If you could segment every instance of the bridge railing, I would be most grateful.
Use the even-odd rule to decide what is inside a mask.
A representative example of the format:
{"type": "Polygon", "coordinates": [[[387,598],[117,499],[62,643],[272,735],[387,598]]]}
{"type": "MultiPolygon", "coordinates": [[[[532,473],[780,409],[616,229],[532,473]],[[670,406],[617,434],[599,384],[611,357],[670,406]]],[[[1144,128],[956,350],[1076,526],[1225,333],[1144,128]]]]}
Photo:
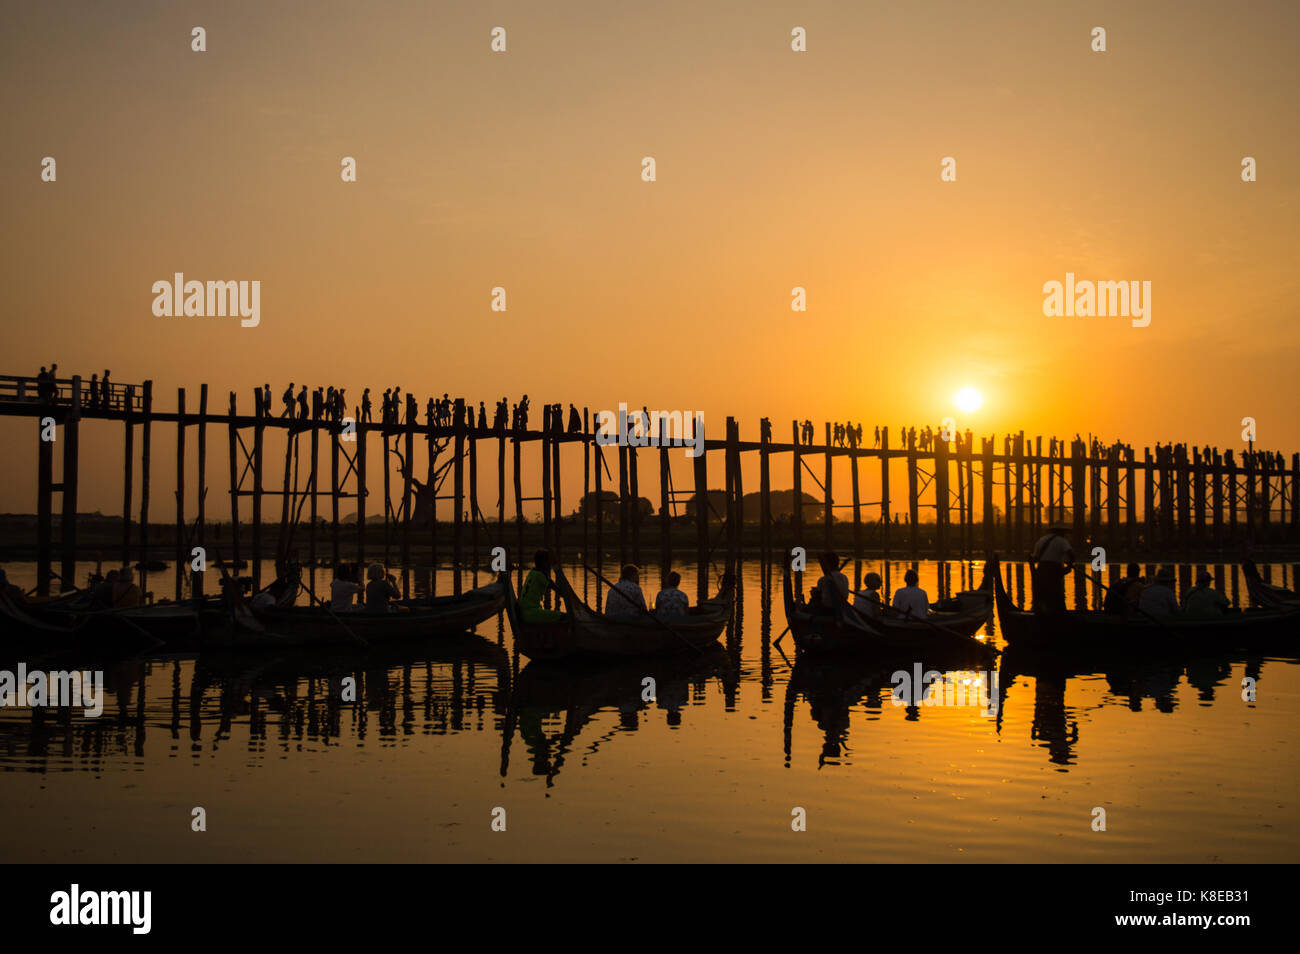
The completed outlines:
{"type": "MultiPolygon", "coordinates": [[[[140,385],[95,382],[93,387],[85,378],[80,380],[80,403],[83,411],[95,411],[140,412],[144,410],[143,389],[140,385]]],[[[0,402],[40,404],[49,403],[65,406],[72,406],[74,394],[74,382],[72,378],[57,379],[53,380],[53,391],[48,400],[43,398],[37,378],[33,376],[0,375],[0,402]]]]}

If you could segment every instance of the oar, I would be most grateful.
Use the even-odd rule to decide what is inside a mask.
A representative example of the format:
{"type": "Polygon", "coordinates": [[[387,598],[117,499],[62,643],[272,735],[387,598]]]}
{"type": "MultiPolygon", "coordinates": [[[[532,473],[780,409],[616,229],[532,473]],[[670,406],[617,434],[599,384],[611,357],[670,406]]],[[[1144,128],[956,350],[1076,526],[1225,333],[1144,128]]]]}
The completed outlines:
{"type": "MultiPolygon", "coordinates": [[[[1097,586],[1104,592],[1108,593],[1112,588],[1087,575],[1081,566],[1076,565],[1072,567],[1076,573],[1084,573],[1085,577],[1097,586]]],[[[1156,624],[1163,629],[1168,629],[1166,623],[1159,618],[1143,610],[1139,607],[1134,607],[1138,612],[1156,624]]]]}
{"type": "MultiPolygon", "coordinates": [[[[703,655],[703,651],[688,640],[679,632],[644,607],[636,606],[637,610],[647,616],[682,640],[685,644],[703,655]]],[[[584,562],[583,567],[603,582],[612,590],[616,587],[610,581],[597,571],[591,568],[584,562]]]]}
{"type": "Polygon", "coordinates": [[[125,615],[114,614],[114,618],[127,622],[131,626],[135,629],[147,640],[152,644],[151,648],[158,648],[166,645],[165,641],[160,639],[149,632],[125,615]]]}
{"type": "Polygon", "coordinates": [[[353,631],[339,615],[334,611],[329,603],[317,597],[313,589],[307,581],[300,578],[299,582],[304,586],[313,600],[326,609],[329,614],[343,629],[351,638],[364,648],[371,648],[371,643],[353,631]]]}

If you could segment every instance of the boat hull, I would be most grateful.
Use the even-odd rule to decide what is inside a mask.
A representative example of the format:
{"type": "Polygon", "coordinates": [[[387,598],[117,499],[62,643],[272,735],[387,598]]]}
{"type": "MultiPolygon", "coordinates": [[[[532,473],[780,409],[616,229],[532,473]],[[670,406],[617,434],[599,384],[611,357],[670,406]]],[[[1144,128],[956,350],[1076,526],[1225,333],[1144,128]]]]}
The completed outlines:
{"type": "Polygon", "coordinates": [[[955,608],[935,610],[925,621],[866,617],[846,605],[841,616],[814,613],[808,605],[795,598],[788,568],[783,579],[786,617],[797,647],[802,652],[818,654],[860,654],[871,655],[922,651],[943,652],[975,648],[988,649],[987,645],[973,637],[991,620],[994,606],[991,581],[987,577],[979,589],[958,594],[955,608]]]}
{"type": "Polygon", "coordinates": [[[1042,614],[1025,611],[1014,603],[1002,582],[1000,573],[995,573],[995,590],[999,630],[1009,644],[1040,648],[1098,649],[1119,652],[1159,652],[1172,648],[1277,645],[1293,648],[1300,643],[1300,606],[1226,612],[1222,617],[1199,619],[1176,617],[1151,618],[1138,615],[1123,615],[1092,611],[1071,611],[1053,614],[1042,614]]]}
{"type": "Polygon", "coordinates": [[[258,626],[236,625],[224,631],[212,631],[205,636],[205,648],[233,649],[282,648],[322,645],[359,645],[380,642],[438,637],[464,633],[500,612],[505,605],[504,584],[497,582],[463,594],[401,604],[395,611],[382,613],[360,611],[336,612],[322,606],[252,610],[252,616],[258,626]]]}
{"type": "Polygon", "coordinates": [[[555,583],[568,609],[563,620],[551,623],[529,623],[522,620],[512,586],[507,579],[506,605],[518,651],[531,660],[589,659],[594,658],[662,656],[686,652],[702,652],[722,635],[731,617],[731,585],[726,581],[718,596],[691,608],[688,615],[661,620],[647,613],[628,617],[610,617],[595,612],[578,599],[561,570],[557,566],[555,583]]]}

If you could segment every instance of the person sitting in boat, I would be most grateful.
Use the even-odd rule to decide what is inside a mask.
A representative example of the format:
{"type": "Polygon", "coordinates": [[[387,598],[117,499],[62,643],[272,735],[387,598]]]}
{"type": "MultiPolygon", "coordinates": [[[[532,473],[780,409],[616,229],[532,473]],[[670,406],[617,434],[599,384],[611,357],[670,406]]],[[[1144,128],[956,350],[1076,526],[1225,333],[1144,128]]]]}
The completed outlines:
{"type": "Polygon", "coordinates": [[[607,616],[636,616],[647,610],[645,599],[639,584],[639,568],[632,564],[627,564],[622,568],[619,580],[610,591],[606,603],[605,612],[607,616]]]}
{"type": "Polygon", "coordinates": [[[526,578],[518,600],[520,615],[523,621],[529,623],[540,623],[555,622],[564,618],[564,613],[558,610],[547,610],[541,604],[548,589],[554,588],[550,578],[550,555],[547,549],[538,549],[534,557],[534,568],[530,570],[526,578]]]}
{"type": "Polygon", "coordinates": [[[1180,608],[1174,592],[1175,576],[1172,567],[1162,567],[1157,574],[1154,582],[1144,588],[1139,599],[1138,610],[1146,616],[1159,617],[1180,615],[1180,608]]]}
{"type": "Polygon", "coordinates": [[[1144,584],[1139,564],[1131,563],[1127,565],[1125,577],[1108,589],[1103,605],[1104,612],[1123,616],[1135,608],[1144,584]]]}
{"type": "Polygon", "coordinates": [[[683,617],[687,615],[689,604],[688,596],[678,588],[682,578],[677,571],[670,571],[665,580],[665,585],[656,596],[654,614],[660,618],[683,617]]]}
{"type": "Polygon", "coordinates": [[[111,569],[101,577],[99,582],[90,589],[90,609],[106,609],[111,607],[113,589],[119,577],[119,570],[111,569]]]}
{"type": "Polygon", "coordinates": [[[365,608],[367,612],[387,612],[391,611],[390,601],[401,597],[392,574],[387,574],[383,564],[375,563],[370,565],[367,572],[368,582],[365,588],[365,608]]]}
{"type": "Polygon", "coordinates": [[[140,589],[134,582],[132,568],[128,566],[120,570],[117,578],[114,582],[111,594],[111,607],[116,608],[127,608],[140,606],[143,600],[140,589]]]}
{"type": "Polygon", "coordinates": [[[882,602],[880,593],[883,583],[881,576],[874,572],[868,572],[863,579],[865,589],[856,592],[853,607],[855,611],[868,618],[876,619],[882,615],[882,602]]]}
{"type": "Polygon", "coordinates": [[[1033,590],[1033,612],[1038,613],[1062,613],[1066,611],[1065,594],[1065,578],[1074,560],[1074,555],[1067,536],[1069,529],[1063,525],[1054,525],[1035,543],[1031,563],[1031,575],[1033,590]]]}
{"type": "Polygon", "coordinates": [[[918,619],[926,618],[929,614],[929,601],[927,592],[919,587],[919,575],[915,569],[908,569],[904,576],[904,586],[896,591],[892,601],[892,607],[905,618],[918,619]]]}
{"type": "Polygon", "coordinates": [[[818,614],[840,616],[848,597],[850,587],[847,576],[840,571],[840,562],[836,553],[828,551],[820,555],[819,564],[823,572],[812,592],[810,602],[814,613],[818,614]]]}
{"type": "Polygon", "coordinates": [[[1197,573],[1195,586],[1185,594],[1182,603],[1182,613],[1189,618],[1221,618],[1230,606],[1228,599],[1214,587],[1214,577],[1207,571],[1203,569],[1197,573]]]}
{"type": "Polygon", "coordinates": [[[330,608],[336,612],[352,611],[356,608],[355,597],[364,592],[364,587],[356,578],[356,567],[341,563],[336,566],[334,579],[331,584],[330,599],[330,608]]]}
{"type": "Polygon", "coordinates": [[[0,595],[18,605],[25,604],[27,601],[25,593],[21,588],[9,582],[5,570],[0,567],[0,595]]]}

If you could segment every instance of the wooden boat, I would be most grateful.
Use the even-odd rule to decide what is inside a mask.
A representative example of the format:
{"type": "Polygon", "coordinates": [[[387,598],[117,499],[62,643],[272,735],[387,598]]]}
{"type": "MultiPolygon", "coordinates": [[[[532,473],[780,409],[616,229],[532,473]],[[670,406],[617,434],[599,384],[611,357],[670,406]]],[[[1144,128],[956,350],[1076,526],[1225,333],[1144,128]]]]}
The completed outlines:
{"type": "Polygon", "coordinates": [[[880,653],[898,650],[946,650],[968,648],[991,649],[988,644],[973,636],[990,621],[993,611],[992,581],[987,565],[980,588],[959,593],[951,599],[931,604],[931,612],[925,621],[904,618],[886,607],[880,619],[869,618],[846,604],[840,617],[813,613],[812,608],[793,592],[790,569],[785,567],[783,583],[786,617],[799,650],[817,653],[880,653]]]}
{"type": "Polygon", "coordinates": [[[1116,614],[1077,610],[1054,614],[1034,614],[1016,605],[1006,590],[993,560],[998,622],[1001,634],[1008,643],[1066,650],[1101,648],[1117,651],[1159,651],[1191,645],[1218,646],[1275,644],[1291,648],[1300,644],[1300,605],[1250,610],[1230,610],[1220,617],[1205,619],[1170,617],[1153,618],[1140,614],[1116,614]]]}
{"type": "Polygon", "coordinates": [[[1252,601],[1256,606],[1269,607],[1295,606],[1300,605],[1300,594],[1280,586],[1265,582],[1260,574],[1254,560],[1247,559],[1242,562],[1243,575],[1246,579],[1248,591],[1252,601]]]}
{"type": "MultiPolygon", "coordinates": [[[[7,597],[0,599],[0,631],[4,645],[27,650],[44,650],[73,648],[122,653],[166,648],[179,651],[200,649],[209,634],[231,630],[231,612],[226,596],[215,596],[179,602],[166,602],[123,608],[93,608],[91,591],[83,590],[46,601],[20,604],[7,597]]],[[[292,606],[301,585],[295,572],[277,578],[263,590],[277,607],[292,606]]]]}
{"type": "Polygon", "coordinates": [[[718,595],[689,608],[687,616],[661,620],[647,612],[632,616],[612,617],[597,613],[579,599],[560,567],[554,568],[554,584],[564,602],[566,615],[555,623],[529,623],[522,621],[511,581],[506,579],[506,607],[518,650],[529,659],[556,659],[587,656],[655,656],[702,650],[717,640],[724,630],[731,616],[733,585],[729,575],[724,576],[718,595]]]}
{"type": "Polygon", "coordinates": [[[498,581],[462,594],[394,602],[392,611],[381,613],[360,610],[337,612],[325,606],[258,608],[246,604],[235,606],[235,626],[205,633],[203,644],[204,649],[246,649],[325,645],[365,645],[377,642],[462,634],[500,612],[505,604],[505,584],[498,581]]]}

